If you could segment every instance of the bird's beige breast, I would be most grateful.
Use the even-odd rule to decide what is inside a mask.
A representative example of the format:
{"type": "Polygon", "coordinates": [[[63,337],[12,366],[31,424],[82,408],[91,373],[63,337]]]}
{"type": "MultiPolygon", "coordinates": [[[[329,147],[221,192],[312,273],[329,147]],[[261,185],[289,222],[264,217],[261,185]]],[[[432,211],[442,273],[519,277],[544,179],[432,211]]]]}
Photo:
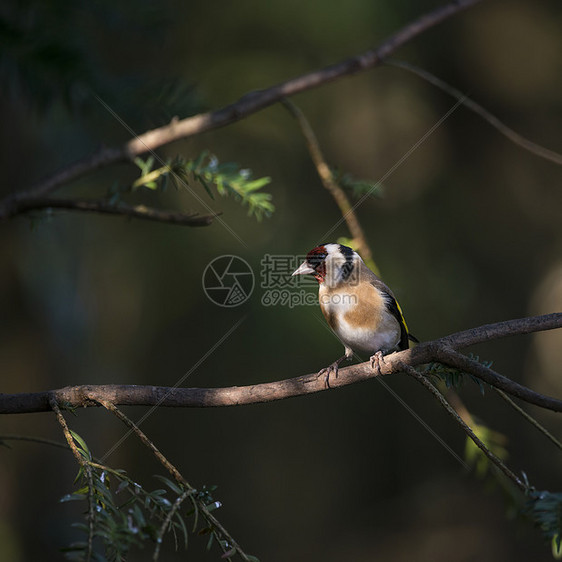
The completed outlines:
{"type": "Polygon", "coordinates": [[[387,312],[383,296],[373,285],[364,283],[355,286],[335,287],[327,287],[320,285],[319,298],[321,309],[328,323],[332,329],[344,343],[355,350],[366,351],[388,350],[394,348],[400,337],[400,326],[394,317],[387,312]]]}
{"type": "Polygon", "coordinates": [[[344,321],[360,329],[376,330],[382,320],[385,304],[381,295],[371,284],[360,284],[362,285],[331,288],[321,285],[319,293],[320,305],[323,313],[331,327],[335,329],[336,325],[344,321]]]}

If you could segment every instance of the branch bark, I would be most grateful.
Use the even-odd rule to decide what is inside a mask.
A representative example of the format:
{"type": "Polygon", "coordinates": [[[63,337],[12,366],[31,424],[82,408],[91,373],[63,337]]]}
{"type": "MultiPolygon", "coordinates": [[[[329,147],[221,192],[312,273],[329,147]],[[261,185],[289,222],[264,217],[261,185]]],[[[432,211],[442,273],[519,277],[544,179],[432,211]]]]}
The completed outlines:
{"type": "MultiPolygon", "coordinates": [[[[328,390],[324,378],[314,373],[274,382],[253,385],[216,388],[175,388],[156,386],[116,385],[83,385],[36,393],[0,394],[0,414],[44,412],[52,410],[50,399],[54,395],[60,407],[72,408],[96,406],[103,402],[118,405],[159,406],[166,407],[220,407],[269,402],[328,390]]],[[[461,332],[436,340],[419,344],[415,348],[388,355],[381,364],[381,374],[388,375],[403,371],[402,364],[416,366],[435,361],[442,362],[459,368],[510,394],[535,405],[558,412],[562,412],[562,401],[533,391],[459,354],[457,350],[471,345],[504,337],[554,329],[562,327],[562,312],[514,320],[486,325],[461,332]],[[460,361],[457,356],[463,357],[468,361],[460,361]]],[[[338,377],[330,380],[331,389],[374,378],[379,373],[371,368],[369,361],[338,370],[338,377]]]]}
{"type": "Polygon", "coordinates": [[[135,157],[180,139],[192,136],[236,122],[283,99],[317,87],[340,78],[373,68],[380,64],[400,47],[414,38],[452,16],[476,4],[482,0],[457,0],[433,10],[407,25],[386,40],[376,48],[316,71],[311,72],[262,90],[251,92],[224,108],[179,120],[174,120],[168,125],[149,131],[132,139],[120,147],[104,148],[92,155],[78,161],[27,190],[12,194],[0,202],[0,220],[9,218],[21,212],[22,207],[31,200],[45,197],[61,186],[94,171],[116,163],[128,161],[135,157]]]}
{"type": "Polygon", "coordinates": [[[62,209],[123,216],[154,221],[187,226],[207,226],[211,224],[217,215],[200,215],[196,213],[188,214],[173,211],[161,210],[141,205],[130,205],[120,202],[115,204],[102,200],[68,199],[45,197],[41,197],[20,201],[18,208],[20,213],[33,210],[54,209],[62,209]]]}

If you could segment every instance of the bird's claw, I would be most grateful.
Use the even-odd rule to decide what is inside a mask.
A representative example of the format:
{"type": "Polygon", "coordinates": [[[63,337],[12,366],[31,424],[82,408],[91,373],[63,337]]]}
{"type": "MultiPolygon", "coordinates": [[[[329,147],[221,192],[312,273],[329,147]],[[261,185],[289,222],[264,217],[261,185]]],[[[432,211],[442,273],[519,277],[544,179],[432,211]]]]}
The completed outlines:
{"type": "Polygon", "coordinates": [[[330,388],[329,379],[332,371],[337,379],[338,375],[339,369],[339,361],[336,361],[327,367],[322,369],[318,372],[317,377],[318,378],[325,375],[325,383],[327,388],[330,388]]]}
{"type": "Polygon", "coordinates": [[[386,363],[383,355],[381,351],[377,351],[374,355],[370,357],[370,360],[371,368],[377,370],[378,375],[382,375],[381,368],[381,363],[386,363]]]}

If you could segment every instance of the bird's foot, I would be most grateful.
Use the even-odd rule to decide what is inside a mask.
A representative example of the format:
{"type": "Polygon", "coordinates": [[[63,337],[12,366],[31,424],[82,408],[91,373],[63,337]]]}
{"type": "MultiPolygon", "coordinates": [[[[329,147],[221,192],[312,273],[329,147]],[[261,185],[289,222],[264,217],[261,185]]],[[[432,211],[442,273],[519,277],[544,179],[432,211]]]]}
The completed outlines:
{"type": "Polygon", "coordinates": [[[382,351],[377,351],[374,355],[370,357],[371,368],[376,370],[378,374],[378,375],[382,375],[381,368],[381,363],[385,364],[385,360],[382,351]]]}
{"type": "Polygon", "coordinates": [[[331,364],[327,367],[320,370],[317,374],[317,378],[321,377],[321,376],[325,375],[325,383],[327,388],[330,388],[330,382],[329,384],[330,374],[333,372],[336,378],[338,377],[339,367],[340,362],[344,359],[344,356],[331,364]]]}

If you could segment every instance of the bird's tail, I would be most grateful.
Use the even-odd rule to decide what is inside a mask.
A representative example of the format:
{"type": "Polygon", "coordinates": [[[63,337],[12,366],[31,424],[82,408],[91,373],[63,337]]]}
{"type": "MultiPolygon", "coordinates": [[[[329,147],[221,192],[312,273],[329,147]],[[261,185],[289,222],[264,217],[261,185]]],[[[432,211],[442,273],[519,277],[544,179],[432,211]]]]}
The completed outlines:
{"type": "Polygon", "coordinates": [[[415,337],[415,336],[410,333],[408,333],[408,339],[413,342],[416,343],[420,343],[419,339],[415,337]]]}

